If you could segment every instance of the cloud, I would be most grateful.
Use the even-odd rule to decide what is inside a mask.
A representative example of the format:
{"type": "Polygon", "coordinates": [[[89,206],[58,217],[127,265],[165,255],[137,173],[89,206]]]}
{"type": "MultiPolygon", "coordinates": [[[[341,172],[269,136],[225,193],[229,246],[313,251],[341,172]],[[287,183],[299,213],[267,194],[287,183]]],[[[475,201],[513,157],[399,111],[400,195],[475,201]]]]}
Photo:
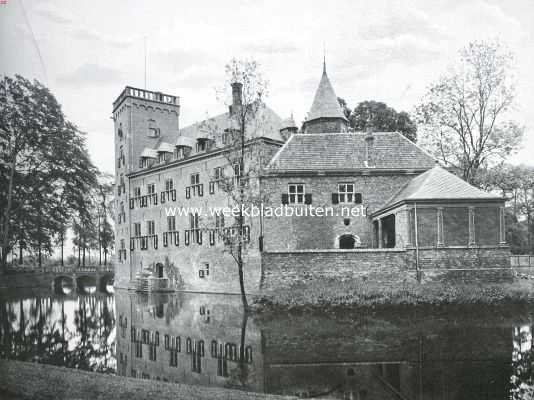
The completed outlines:
{"type": "Polygon", "coordinates": [[[265,41],[249,44],[244,47],[244,50],[248,52],[262,54],[288,54],[296,52],[299,50],[294,44],[288,43],[281,43],[265,41]]]}
{"type": "Polygon", "coordinates": [[[124,47],[129,46],[133,43],[133,39],[128,39],[109,35],[98,32],[98,31],[83,27],[77,27],[72,32],[72,36],[79,39],[91,42],[99,42],[115,47],[123,48],[124,47]]]}
{"type": "Polygon", "coordinates": [[[70,16],[63,12],[56,10],[52,10],[48,8],[39,8],[35,10],[35,14],[40,16],[52,22],[59,24],[66,25],[70,24],[74,21],[70,16]]]}
{"type": "Polygon", "coordinates": [[[117,82],[122,80],[122,75],[118,70],[92,63],[84,63],[71,73],[58,76],[58,82],[61,84],[71,86],[91,86],[89,85],[101,86],[111,84],[117,84],[117,82]]]}

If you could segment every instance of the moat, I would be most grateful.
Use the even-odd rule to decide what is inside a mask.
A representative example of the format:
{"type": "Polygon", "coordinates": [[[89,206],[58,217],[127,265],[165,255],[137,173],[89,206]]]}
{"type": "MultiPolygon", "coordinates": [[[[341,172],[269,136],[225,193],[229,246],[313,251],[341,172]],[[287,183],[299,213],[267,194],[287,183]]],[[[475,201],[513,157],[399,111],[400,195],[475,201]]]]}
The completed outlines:
{"type": "Polygon", "coordinates": [[[19,290],[0,292],[0,357],[35,362],[151,380],[230,388],[256,392],[299,396],[304,398],[371,399],[481,399],[523,398],[533,382],[532,361],[533,357],[532,336],[534,305],[487,307],[462,306],[434,308],[383,308],[363,311],[359,309],[309,314],[262,314],[244,317],[238,296],[181,293],[169,295],[141,295],[130,292],[56,295],[48,292],[29,293],[19,290]]]}

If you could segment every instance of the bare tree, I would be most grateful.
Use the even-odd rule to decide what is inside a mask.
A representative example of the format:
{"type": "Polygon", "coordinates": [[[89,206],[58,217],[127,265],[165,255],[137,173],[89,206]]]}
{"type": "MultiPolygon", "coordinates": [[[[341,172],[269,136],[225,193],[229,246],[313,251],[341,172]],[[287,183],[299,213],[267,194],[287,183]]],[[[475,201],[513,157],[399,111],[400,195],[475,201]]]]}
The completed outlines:
{"type": "Polygon", "coordinates": [[[245,217],[243,210],[253,205],[258,206],[261,202],[261,196],[259,188],[259,178],[262,168],[266,163],[267,156],[261,144],[255,142],[254,138],[260,136],[262,131],[268,128],[269,120],[263,99],[267,94],[267,83],[261,75],[257,62],[250,60],[240,60],[232,59],[226,67],[227,83],[226,88],[231,88],[231,97],[226,90],[224,98],[232,97],[227,120],[220,124],[214,119],[208,119],[202,124],[201,129],[207,132],[212,141],[220,142],[224,146],[225,152],[226,166],[218,172],[218,176],[213,177],[221,191],[227,195],[230,204],[233,208],[234,224],[218,230],[219,234],[223,241],[227,252],[233,257],[237,266],[242,302],[246,312],[248,308],[244,276],[245,261],[250,240],[250,227],[246,225],[245,217]]]}
{"type": "Polygon", "coordinates": [[[511,66],[512,56],[499,42],[472,42],[460,51],[460,62],[436,83],[431,85],[421,104],[417,108],[420,136],[423,145],[428,148],[447,165],[457,168],[468,182],[474,183],[479,168],[501,161],[518,148],[524,130],[508,118],[514,99],[514,89],[511,77],[511,66]]]}

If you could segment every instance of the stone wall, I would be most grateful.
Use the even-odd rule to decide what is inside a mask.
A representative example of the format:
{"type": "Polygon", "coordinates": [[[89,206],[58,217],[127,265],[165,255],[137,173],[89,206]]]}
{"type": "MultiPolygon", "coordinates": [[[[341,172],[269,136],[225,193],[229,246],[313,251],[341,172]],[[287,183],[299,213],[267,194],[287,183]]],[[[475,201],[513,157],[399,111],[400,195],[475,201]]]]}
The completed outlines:
{"type": "Polygon", "coordinates": [[[330,251],[320,250],[301,252],[296,251],[292,252],[263,253],[262,260],[262,289],[289,289],[293,287],[301,287],[316,281],[342,281],[366,278],[375,281],[381,281],[389,283],[396,281],[401,282],[410,277],[415,278],[415,273],[410,273],[406,260],[406,251],[391,249],[373,250],[334,250],[330,251]]]}

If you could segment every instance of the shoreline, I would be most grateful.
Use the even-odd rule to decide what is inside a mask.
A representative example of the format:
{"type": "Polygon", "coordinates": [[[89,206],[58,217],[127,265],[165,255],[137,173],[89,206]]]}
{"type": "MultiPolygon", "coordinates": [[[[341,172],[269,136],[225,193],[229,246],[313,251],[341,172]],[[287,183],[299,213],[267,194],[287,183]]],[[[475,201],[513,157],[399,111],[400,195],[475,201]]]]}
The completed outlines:
{"type": "Polygon", "coordinates": [[[112,399],[144,400],[149,398],[161,400],[191,399],[206,400],[247,399],[268,400],[297,399],[292,397],[242,391],[235,389],[189,385],[178,383],[172,383],[154,380],[145,380],[115,375],[66,368],[52,365],[0,359],[0,394],[6,393],[16,399],[24,399],[47,400],[51,399],[64,400],[75,399],[79,400],[112,399]]]}

